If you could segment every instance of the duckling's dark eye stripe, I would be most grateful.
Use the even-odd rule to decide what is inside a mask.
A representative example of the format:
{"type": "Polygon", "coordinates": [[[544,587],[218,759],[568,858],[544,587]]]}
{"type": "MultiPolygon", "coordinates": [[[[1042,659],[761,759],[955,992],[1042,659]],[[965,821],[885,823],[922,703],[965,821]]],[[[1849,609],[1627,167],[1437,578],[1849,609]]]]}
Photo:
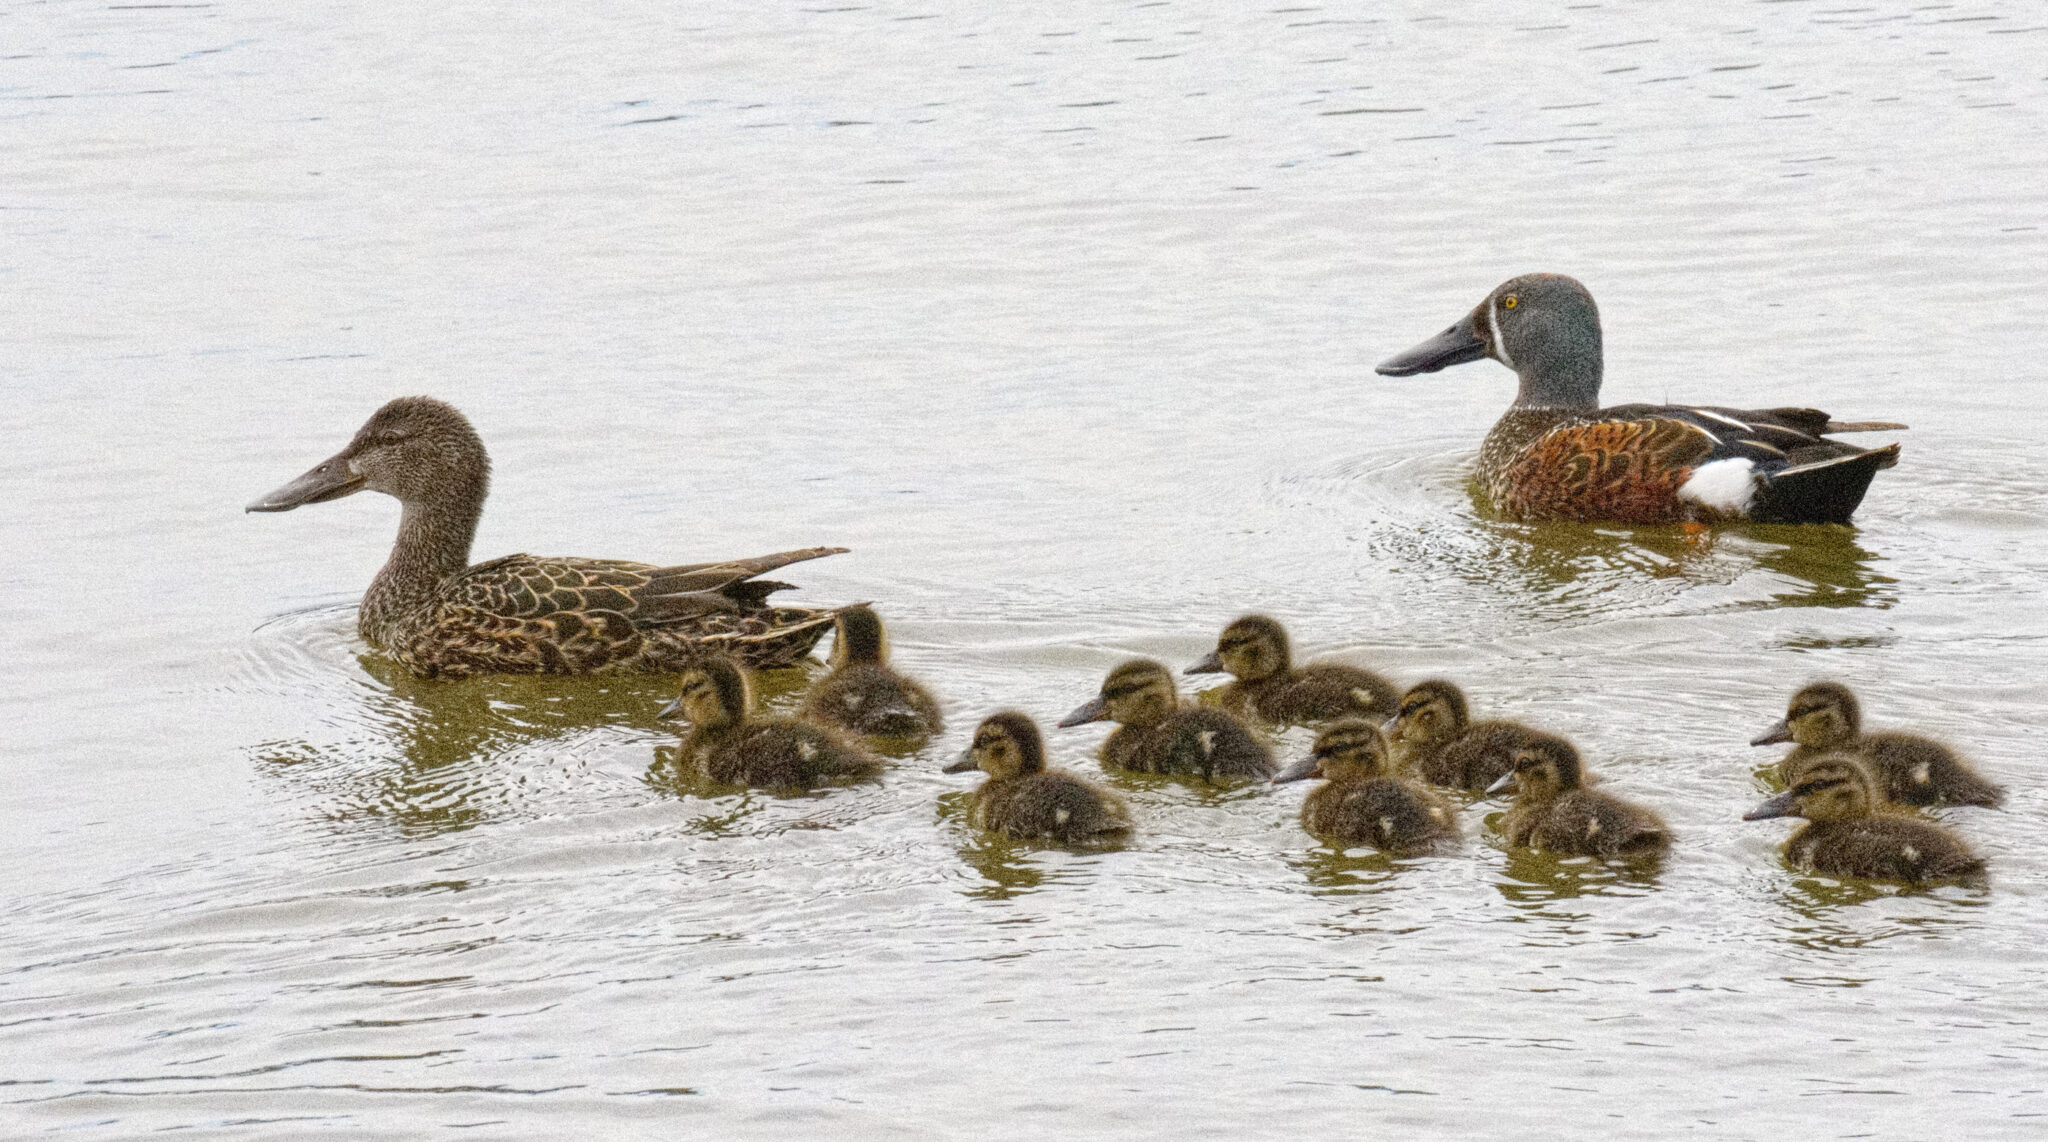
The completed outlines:
{"type": "Polygon", "coordinates": [[[1416,713],[1428,706],[1429,702],[1424,700],[1409,703],[1401,707],[1399,711],[1399,716],[1404,716],[1416,713]]]}
{"type": "Polygon", "coordinates": [[[1802,718],[1821,711],[1826,707],[1820,705],[1808,705],[1793,709],[1788,715],[1788,719],[1795,719],[1802,718]]]}
{"type": "Polygon", "coordinates": [[[1106,689],[1102,693],[1102,697],[1114,699],[1125,697],[1139,692],[1146,687],[1142,684],[1133,684],[1106,689]]]}

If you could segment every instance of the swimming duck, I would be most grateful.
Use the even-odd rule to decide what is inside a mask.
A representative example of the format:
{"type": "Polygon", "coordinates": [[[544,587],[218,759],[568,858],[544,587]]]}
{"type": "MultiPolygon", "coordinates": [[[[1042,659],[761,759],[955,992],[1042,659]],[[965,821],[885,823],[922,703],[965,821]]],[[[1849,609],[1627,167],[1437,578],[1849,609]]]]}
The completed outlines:
{"type": "Polygon", "coordinates": [[[1514,722],[1494,720],[1470,723],[1467,699],[1460,688],[1447,680],[1431,679],[1411,687],[1401,698],[1397,715],[1385,724],[1398,766],[1432,784],[1474,791],[1485,790],[1513,770],[1516,749],[1538,733],[1514,722]]]}
{"type": "Polygon", "coordinates": [[[1849,755],[1837,754],[1815,757],[1801,771],[1796,785],[1744,814],[1745,821],[1798,815],[1810,822],[1791,837],[1784,849],[1788,861],[1798,868],[1830,876],[1905,882],[1912,885],[1982,876],[1986,865],[1962,841],[1937,826],[1903,817],[1874,815],[1876,784],[1863,764],[1849,755]]]}
{"type": "Polygon", "coordinates": [[[1101,745],[1100,756],[1105,767],[1148,773],[1197,776],[1205,779],[1270,777],[1274,766],[1271,750],[1233,716],[1221,710],[1181,706],[1170,671],[1159,662],[1135,658],[1114,668],[1102,684],[1098,696],[1074,710],[1057,724],[1063,728],[1107,719],[1120,725],[1101,745]]]}
{"type": "Polygon", "coordinates": [[[831,671],[808,692],[798,716],[863,734],[893,738],[922,738],[937,733],[944,723],[937,702],[923,686],[889,667],[887,635],[879,616],[868,606],[851,606],[837,611],[837,635],[831,657],[831,671]]]}
{"type": "Polygon", "coordinates": [[[1485,791],[1492,794],[1515,788],[1516,801],[1500,820],[1500,831],[1512,844],[1545,850],[1559,855],[1608,857],[1659,854],[1670,846],[1670,833],[1661,819],[1650,810],[1610,795],[1585,788],[1585,776],[1579,754],[1571,743],[1550,734],[1534,733],[1515,751],[1514,768],[1485,791]]]}
{"type": "Polygon", "coordinates": [[[1942,805],[2001,806],[2006,791],[1977,773],[1967,762],[1941,743],[1913,734],[1890,731],[1862,733],[1859,702],[1848,688],[1835,682],[1818,682],[1802,688],[1790,701],[1786,717],[1750,743],[1758,746],[1790,741],[1798,744],[1780,763],[1777,776],[1782,783],[1790,786],[1811,759],[1835,752],[1853,754],[1869,768],[1883,797],[1896,803],[1919,806],[1942,805]]]}
{"type": "Polygon", "coordinates": [[[1235,679],[1221,688],[1217,696],[1223,708],[1242,717],[1248,714],[1276,723],[1299,724],[1350,716],[1389,716],[1397,709],[1398,691],[1389,681],[1372,672],[1344,664],[1319,662],[1297,668],[1292,665],[1289,637],[1280,622],[1262,615],[1247,615],[1232,622],[1221,632],[1216,650],[1184,672],[1190,674],[1229,672],[1235,679]]]}
{"type": "Polygon", "coordinates": [[[1019,839],[1048,839],[1067,844],[1118,839],[1132,830],[1129,810],[1120,798],[1062,770],[1045,768],[1042,737],[1032,720],[1019,712],[1003,712],[990,716],[977,727],[972,744],[959,760],[945,767],[944,773],[959,773],[981,768],[989,777],[970,797],[968,818],[973,825],[1019,839]]]}
{"type": "Polygon", "coordinates": [[[1644,524],[1703,522],[1735,518],[1782,523],[1848,523],[1876,471],[1896,463],[1898,444],[1866,450],[1825,438],[1828,434],[1905,428],[1891,422],[1837,422],[1818,410],[1794,408],[1756,410],[1645,404],[1599,407],[1603,363],[1600,322],[1592,296],[1578,281],[1560,274],[1529,274],[1503,282],[1474,310],[1441,334],[1376,366],[1383,376],[1409,376],[1490,357],[1518,373],[1520,388],[1515,402],[1488,434],[1479,455],[1476,475],[1498,511],[1517,520],[1604,520],[1644,524]]]}
{"type": "Polygon", "coordinates": [[[842,552],[840,547],[815,547],[738,560],[664,567],[625,561],[512,555],[470,566],[470,550],[488,488],[489,459],[469,420],[447,403],[424,396],[391,400],[370,417],[344,450],[246,508],[252,512],[282,512],[372,489],[395,497],[404,505],[396,545],[362,600],[357,627],[364,640],[424,677],[498,673],[677,672],[711,649],[731,654],[756,667],[785,666],[802,659],[832,623],[833,611],[767,606],[766,597],[790,585],[755,577],[790,564],[842,552]]]}
{"type": "Polygon", "coordinates": [[[746,673],[731,661],[714,655],[681,673],[679,696],[657,712],[659,718],[688,720],[692,728],[681,744],[681,758],[714,783],[771,788],[808,788],[831,780],[870,777],[881,773],[882,763],[855,743],[826,728],[788,719],[755,720],[749,716],[751,697],[746,673]]]}
{"type": "Polygon", "coordinates": [[[1451,808],[1438,796],[1387,774],[1388,743],[1379,728],[1362,719],[1344,719],[1329,726],[1317,737],[1310,756],[1273,778],[1275,784],[1322,776],[1326,781],[1306,797],[1300,814],[1304,829],[1311,833],[1344,845],[1368,844],[1397,856],[1438,851],[1457,843],[1457,830],[1451,808]]]}

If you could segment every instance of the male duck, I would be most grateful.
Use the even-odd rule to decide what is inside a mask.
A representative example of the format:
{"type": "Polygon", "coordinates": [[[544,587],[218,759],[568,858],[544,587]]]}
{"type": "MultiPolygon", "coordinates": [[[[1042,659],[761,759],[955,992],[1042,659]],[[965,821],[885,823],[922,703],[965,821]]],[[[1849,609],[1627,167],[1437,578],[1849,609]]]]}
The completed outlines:
{"type": "Polygon", "coordinates": [[[1492,794],[1514,787],[1517,800],[1500,820],[1500,831],[1511,844],[1540,849],[1561,855],[1609,857],[1660,854],[1670,846],[1670,833],[1661,819],[1650,810],[1605,793],[1585,788],[1585,774],[1577,751],[1568,741],[1548,734],[1535,734],[1516,751],[1514,769],[1487,789],[1492,794]]]}
{"type": "Polygon", "coordinates": [[[677,672],[712,648],[759,667],[786,666],[805,656],[833,621],[833,611],[767,606],[766,596],[790,585],[754,577],[792,563],[843,552],[839,547],[814,547],[747,559],[664,567],[627,561],[513,555],[470,566],[470,550],[488,487],[489,459],[470,422],[452,406],[430,397],[393,399],[371,416],[344,450],[247,507],[250,512],[280,512],[373,489],[401,500],[403,511],[394,550],[363,598],[357,625],[362,638],[424,677],[498,673],[677,672]]]}
{"type": "Polygon", "coordinates": [[[1271,750],[1232,715],[1217,709],[1184,707],[1180,704],[1172,676],[1167,667],[1150,659],[1133,659],[1114,668],[1102,683],[1098,696],[1074,710],[1057,724],[1064,728],[1107,719],[1120,725],[1104,742],[1099,753],[1105,767],[1145,773],[1196,776],[1206,780],[1269,777],[1274,765],[1271,750]]]}
{"type": "Polygon", "coordinates": [[[923,686],[889,667],[887,636],[879,616],[867,605],[842,608],[837,615],[837,635],[831,657],[832,671],[810,689],[799,714],[810,720],[872,736],[903,739],[930,737],[942,728],[943,720],[937,702],[923,686]]]}
{"type": "Polygon", "coordinates": [[[1384,678],[1369,671],[1337,663],[1313,663],[1294,668],[1288,634],[1278,621],[1262,615],[1247,615],[1232,622],[1220,634],[1216,650],[1184,672],[1190,674],[1229,672],[1235,680],[1221,688],[1217,698],[1224,709],[1241,716],[1250,714],[1274,723],[1302,724],[1350,716],[1388,716],[1396,711],[1399,691],[1384,678]]]}
{"type": "Polygon", "coordinates": [[[1042,737],[1032,720],[1019,712],[1003,712],[988,717],[977,728],[971,745],[958,761],[945,767],[944,773],[958,773],[981,769],[989,777],[970,797],[968,819],[974,826],[1019,839],[1049,839],[1065,845],[1118,840],[1132,830],[1129,810],[1120,798],[1064,771],[1045,768],[1042,737]]]}
{"type": "Polygon", "coordinates": [[[1538,733],[1514,722],[1491,720],[1471,723],[1467,700],[1461,689],[1447,680],[1433,679],[1414,685],[1401,697],[1398,713],[1385,725],[1398,766],[1432,784],[1471,791],[1485,790],[1513,770],[1516,750],[1538,733]]]}
{"type": "Polygon", "coordinates": [[[1964,760],[1943,744],[1921,736],[1893,731],[1862,733],[1859,702],[1847,687],[1835,682],[1818,682],[1800,689],[1790,701],[1786,717],[1750,743],[1759,746],[1790,741],[1798,743],[1779,764],[1777,777],[1789,787],[1813,759],[1837,752],[1853,755],[1871,770],[1878,792],[1890,802],[1917,806],[1950,805],[2000,806],[2006,794],[2003,788],[1980,775],[1964,760]]]}
{"type": "Polygon", "coordinates": [[[681,744],[681,758],[713,783],[799,790],[830,781],[879,775],[883,764],[855,743],[824,727],[786,719],[755,720],[750,717],[751,695],[745,671],[727,659],[713,655],[682,673],[679,696],[657,712],[659,718],[688,720],[692,728],[681,744]]]}
{"type": "Polygon", "coordinates": [[[1837,422],[1815,409],[1789,408],[1759,410],[1639,404],[1599,407],[1603,363],[1599,315],[1589,292],[1573,278],[1555,274],[1530,274],[1501,283],[1474,311],[1436,337],[1377,365],[1381,375],[1408,376],[1489,357],[1517,372],[1521,386],[1515,402],[1489,433],[1478,456],[1477,477],[1498,511],[1517,519],[1605,520],[1651,524],[1744,518],[1775,523],[1848,523],[1876,471],[1896,463],[1898,444],[1867,450],[1824,438],[1827,434],[1905,428],[1889,422],[1837,422]]]}
{"type": "Polygon", "coordinates": [[[1434,852],[1455,845],[1458,836],[1452,809],[1439,796],[1387,774],[1387,744],[1382,732],[1368,721],[1347,718],[1328,727],[1317,737],[1310,756],[1273,778],[1275,784],[1322,776],[1326,781],[1305,799],[1300,816],[1306,831],[1345,846],[1367,844],[1397,856],[1434,852]]]}
{"type": "Polygon", "coordinates": [[[1870,773],[1855,758],[1840,754],[1812,760],[1801,772],[1796,785],[1744,814],[1745,821],[1797,815],[1811,822],[1792,836],[1785,847],[1785,856],[1794,867],[1830,876],[1904,882],[1910,885],[1981,877],[1986,865],[1965,844],[1945,830],[1922,821],[1893,816],[1874,815],[1875,785],[1870,773]]]}

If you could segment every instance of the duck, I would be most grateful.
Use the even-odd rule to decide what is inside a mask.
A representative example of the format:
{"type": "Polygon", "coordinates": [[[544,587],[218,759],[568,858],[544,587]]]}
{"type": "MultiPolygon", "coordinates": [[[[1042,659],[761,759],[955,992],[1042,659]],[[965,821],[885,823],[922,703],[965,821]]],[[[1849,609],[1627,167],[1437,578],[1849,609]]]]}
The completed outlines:
{"type": "Polygon", "coordinates": [[[1080,706],[1056,724],[1061,729],[1108,719],[1119,726],[1102,744],[1099,755],[1104,767],[1149,774],[1194,776],[1207,780],[1256,778],[1264,781],[1274,772],[1274,760],[1270,748],[1232,715],[1219,709],[1182,706],[1170,670],[1157,661],[1138,657],[1116,666],[1104,680],[1097,697],[1080,706]]]}
{"type": "Polygon", "coordinates": [[[393,552],[362,598],[357,630],[370,646],[395,658],[417,676],[451,678],[494,673],[580,675],[620,672],[678,673],[709,651],[723,652],[759,669],[793,664],[803,659],[836,619],[834,611],[768,605],[767,597],[791,585],[757,577],[785,566],[847,551],[841,547],[811,547],[756,557],[672,566],[614,560],[515,554],[472,565],[468,560],[489,485],[490,459],[478,434],[460,410],[429,396],[395,398],[374,412],[343,450],[245,508],[250,512],[282,512],[371,490],[397,498],[404,507],[393,552]]]}
{"type": "Polygon", "coordinates": [[[879,616],[867,604],[840,608],[835,616],[837,634],[830,658],[830,672],[810,688],[798,713],[801,718],[864,735],[900,739],[922,739],[938,733],[944,726],[938,703],[924,686],[890,668],[887,634],[879,616]]]}
{"type": "Polygon", "coordinates": [[[1476,792],[1486,789],[1513,770],[1516,749],[1539,732],[1510,721],[1490,720],[1471,723],[1466,695],[1456,684],[1444,679],[1429,679],[1410,687],[1401,697],[1396,715],[1385,724],[1397,766],[1431,784],[1476,792]]]}
{"type": "Polygon", "coordinates": [[[1668,849],[1672,838],[1666,825],[1652,810],[1586,787],[1587,779],[1579,753],[1569,741],[1551,734],[1535,733],[1515,750],[1513,769],[1486,789],[1489,795],[1513,789],[1517,797],[1498,825],[1508,842],[1565,856],[1625,857],[1659,855],[1668,849]]]}
{"type": "Polygon", "coordinates": [[[970,746],[959,759],[942,770],[950,775],[980,769],[989,776],[969,797],[968,819],[974,826],[1020,840],[1050,840],[1064,845],[1119,841],[1133,830],[1129,808],[1119,797],[1063,770],[1046,768],[1041,733],[1029,716],[1011,710],[992,714],[977,726],[970,746]]]}
{"type": "Polygon", "coordinates": [[[1840,753],[1815,757],[1800,771],[1797,784],[1744,814],[1744,821],[1793,816],[1805,818],[1809,822],[1791,837],[1784,848],[1786,859],[1796,868],[1828,876],[1899,882],[1916,886],[1934,882],[1973,879],[1983,876],[1986,863],[1950,832],[1926,822],[1893,815],[1879,815],[1878,782],[1858,757],[1840,753]]]}
{"type": "Polygon", "coordinates": [[[1308,757],[1272,778],[1275,784],[1320,777],[1326,780],[1304,800],[1301,812],[1302,827],[1310,833],[1347,847],[1364,843],[1396,856],[1436,853],[1457,844],[1458,832],[1451,807],[1438,795],[1388,774],[1388,742],[1379,727],[1364,719],[1342,719],[1321,731],[1308,757]]]}
{"type": "Polygon", "coordinates": [[[873,777],[882,772],[882,763],[858,744],[825,727],[789,719],[756,719],[750,716],[751,688],[747,672],[728,658],[710,656],[680,674],[678,697],[660,709],[658,719],[689,721],[691,728],[681,743],[680,758],[713,783],[776,789],[808,789],[825,782],[873,777]]]}
{"type": "Polygon", "coordinates": [[[1281,623],[1267,616],[1254,614],[1235,619],[1222,631],[1215,651],[1184,671],[1188,675],[1227,672],[1235,679],[1216,691],[1214,700],[1225,710],[1241,717],[1251,715],[1277,724],[1306,724],[1350,716],[1389,716],[1397,710],[1398,689],[1386,679],[1370,671],[1340,663],[1316,662],[1293,667],[1289,637],[1281,623]]]}
{"type": "Polygon", "coordinates": [[[2005,789],[1984,777],[1946,745],[1915,734],[1892,731],[1862,732],[1860,705],[1852,690],[1838,682],[1822,681],[1803,686],[1790,700],[1786,717],[1751,742],[1755,747],[1792,741],[1796,746],[1779,762],[1778,781],[1790,787],[1813,758],[1844,752],[1859,758],[1870,769],[1880,796],[1894,803],[1916,806],[1967,805],[1999,808],[2005,800],[2005,789]]]}
{"type": "Polygon", "coordinates": [[[1703,406],[1632,404],[1601,407],[1602,343],[1598,311],[1589,290],[1568,275],[1541,273],[1515,277],[1497,286],[1475,309],[1440,334],[1378,364],[1377,373],[1403,378],[1489,357],[1517,373],[1518,396],[1481,444],[1475,478],[1497,511],[1511,519],[1702,525],[1736,519],[1789,524],[1850,522],[1877,471],[1897,463],[1899,444],[1867,449],[1827,438],[1835,434],[1905,429],[1906,425],[1884,421],[1843,422],[1817,410],[1793,407],[1750,410],[1703,406]]]}

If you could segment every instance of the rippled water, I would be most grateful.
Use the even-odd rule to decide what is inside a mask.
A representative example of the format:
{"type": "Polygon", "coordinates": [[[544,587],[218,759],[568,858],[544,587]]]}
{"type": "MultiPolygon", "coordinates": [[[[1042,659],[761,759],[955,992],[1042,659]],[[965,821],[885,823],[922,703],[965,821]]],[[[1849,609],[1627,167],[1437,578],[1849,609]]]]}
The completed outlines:
{"type": "MultiPolygon", "coordinates": [[[[2044,678],[2042,365],[2048,14],[2040,5],[1514,5],[1445,16],[1436,5],[779,5],[704,2],[605,6],[13,5],[0,23],[0,273],[9,410],[0,463],[7,785],[0,821],[13,880],[0,899],[0,1134],[413,1137],[467,1125],[490,1137],[781,1136],[799,1128],[900,1135],[1272,1136],[1407,1128],[1431,1135],[2028,1137],[2047,1112],[2043,796],[2034,782],[2044,678]],[[356,641],[353,601],[385,555],[397,512],[377,496],[257,518],[239,506],[330,453],[387,397],[439,394],[474,417],[498,464],[478,557],[519,550],[679,561],[838,542],[855,553],[798,568],[807,600],[877,600],[903,662],[943,694],[954,730],[873,784],[791,799],[674,790],[659,777],[661,679],[412,681],[356,641]],[[1480,707],[1570,733],[1614,789],[1658,806],[1681,842],[1654,874],[1503,853],[1470,806],[1463,853],[1402,863],[1322,849],[1295,825],[1300,787],[1219,792],[1123,781],[1143,830],[1124,852],[1033,851],[972,835],[940,765],[983,711],[1014,704],[1050,722],[1129,653],[1191,663],[1228,618],[1256,607],[1282,616],[1308,651],[1465,683],[1480,707]],[[1606,312],[1610,398],[1815,405],[1914,425],[1854,529],[1729,528],[1695,541],[1673,531],[1499,524],[1472,510],[1463,465],[1512,389],[1494,364],[1390,382],[1369,365],[1445,326],[1505,276],[1541,268],[1579,275],[1606,312]],[[1801,681],[1826,674],[1861,688],[1871,720],[1949,736],[2015,792],[2008,811],[1946,814],[1994,863],[1992,888],[1904,894],[1792,875],[1776,859],[1784,823],[1741,823],[1767,752],[1746,747],[1801,681]]],[[[1095,729],[1056,732],[1057,759],[1091,774],[1095,729]]]]}

